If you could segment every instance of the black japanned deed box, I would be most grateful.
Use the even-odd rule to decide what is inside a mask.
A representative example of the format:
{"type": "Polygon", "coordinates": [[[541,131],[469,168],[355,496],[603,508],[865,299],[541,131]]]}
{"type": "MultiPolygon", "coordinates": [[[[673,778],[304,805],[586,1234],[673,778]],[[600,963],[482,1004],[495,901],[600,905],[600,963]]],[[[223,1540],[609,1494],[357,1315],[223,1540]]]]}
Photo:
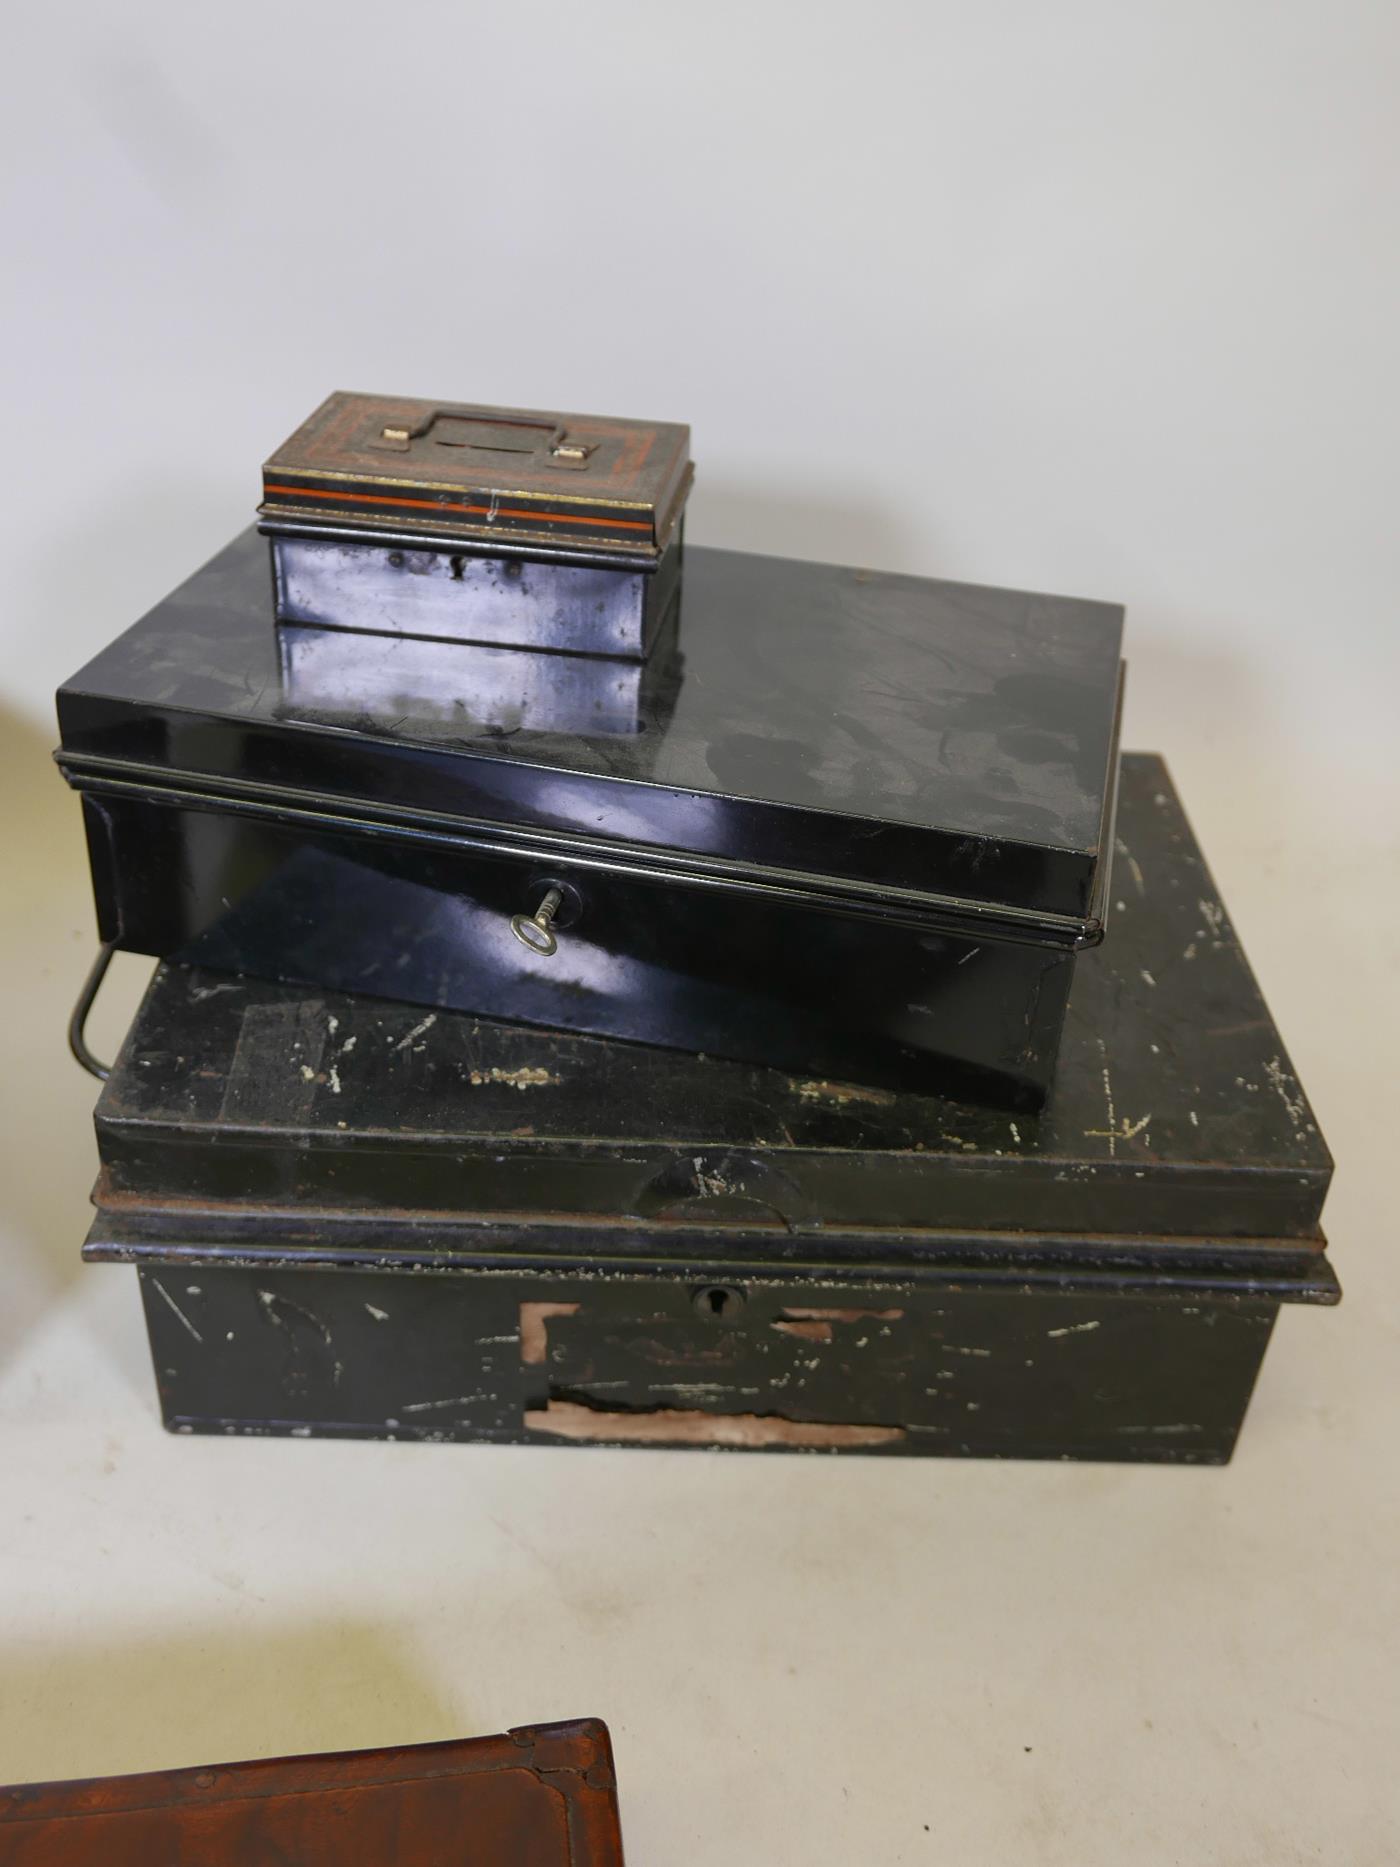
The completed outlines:
{"type": "Polygon", "coordinates": [[[1041,1101],[1051,1077],[1075,955],[1101,938],[1116,785],[1122,612],[1110,605],[687,547],[684,573],[645,660],[277,623],[265,541],[249,530],[61,689],[61,767],[83,799],[102,939],[181,962],[906,1089],[942,1089],[1022,1108],[1041,1101]],[[549,953],[528,949],[511,928],[557,898],[549,953]]]}
{"type": "Polygon", "coordinates": [[[1073,1458],[1213,1463],[1229,1458],[1280,1305],[1338,1300],[1319,1224],[1330,1157],[1159,759],[1137,754],[1124,760],[1113,937],[1077,965],[1054,1092],[1040,1113],[1018,1113],[579,1035],[559,1034],[168,964],[160,968],[96,1109],[102,1169],[86,1256],[138,1266],[164,1420],[175,1431],[1073,1458]]]}

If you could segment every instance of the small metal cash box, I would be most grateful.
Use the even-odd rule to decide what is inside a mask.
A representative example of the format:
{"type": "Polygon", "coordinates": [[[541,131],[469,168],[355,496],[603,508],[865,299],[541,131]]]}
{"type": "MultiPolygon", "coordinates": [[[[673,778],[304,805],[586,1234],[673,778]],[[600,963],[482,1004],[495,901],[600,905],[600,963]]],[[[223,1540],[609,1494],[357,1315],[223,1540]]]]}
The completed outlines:
{"type": "Polygon", "coordinates": [[[680,568],[684,507],[693,477],[687,426],[335,393],[264,465],[260,528],[271,537],[278,618],[287,622],[608,656],[643,657],[674,595],[680,568]]]}

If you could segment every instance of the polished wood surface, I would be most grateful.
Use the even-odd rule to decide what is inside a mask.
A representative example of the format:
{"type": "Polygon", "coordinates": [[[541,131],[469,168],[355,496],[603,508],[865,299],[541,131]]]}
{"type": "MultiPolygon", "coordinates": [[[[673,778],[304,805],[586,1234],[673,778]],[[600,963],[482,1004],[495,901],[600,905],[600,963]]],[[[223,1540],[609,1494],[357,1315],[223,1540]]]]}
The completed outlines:
{"type": "Polygon", "coordinates": [[[621,1867],[622,1854],[610,1740],[602,1721],[582,1720],[520,1729],[498,1736],[413,1747],[269,1760],[83,1781],[22,1785],[0,1790],[0,1867],[543,1867],[621,1867]]]}

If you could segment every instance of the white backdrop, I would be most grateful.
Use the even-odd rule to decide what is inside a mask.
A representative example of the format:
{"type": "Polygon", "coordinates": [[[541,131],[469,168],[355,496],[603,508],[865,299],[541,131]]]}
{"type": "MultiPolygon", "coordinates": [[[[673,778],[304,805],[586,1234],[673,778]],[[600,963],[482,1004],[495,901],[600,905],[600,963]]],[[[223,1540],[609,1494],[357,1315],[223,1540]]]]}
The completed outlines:
{"type": "MultiPolygon", "coordinates": [[[[1342,1166],[1330,1220],[1350,1301],[1336,1316],[1287,1316],[1260,1399],[1277,1462],[1249,1494],[1237,1463],[1201,1533],[1239,1575],[1273,1558],[1344,1572],[1332,1607],[1277,1578],[1272,1602],[1293,1644],[1233,1626],[1233,1583],[1205,1617],[1163,1621],[1208,1693],[1234,1692],[1231,1730],[1288,1678],[1333,1664],[1325,1708],[1277,1733],[1250,1794],[1163,1800],[1155,1841],[1089,1814],[1123,1790],[1109,1717],[1053,1768],[1021,1821],[1018,1786],[956,1809],[957,1858],[1101,1858],[1178,1859],[1170,1820],[1189,1824],[1183,1860],[1301,1860],[1390,1861],[1381,1760],[1400,1733],[1379,1714],[1376,1627],[1394,1639],[1395,1488],[1377,1477],[1400,1309],[1387,1247],[1397,971],[1397,320],[1400,316],[1400,10],[1388,0],[1096,0],[811,4],[178,4],[6,8],[0,278],[5,296],[0,709],[8,1044],[2,1124],[10,1246],[0,1278],[20,1347],[5,1400],[40,1489],[54,1462],[32,1435],[66,1418],[81,1466],[102,1412],[128,1415],[143,1487],[174,1484],[151,1414],[133,1297],[120,1273],[72,1273],[90,1153],[87,1085],[61,1056],[60,1019],[92,939],[75,810],[47,765],[53,686],[251,518],[261,460],[333,386],[690,420],[698,466],[691,539],[1122,600],[1130,611],[1128,744],[1165,752],[1342,1166]],[[1329,1811],[1306,1800],[1303,1759],[1351,1796],[1329,1811]],[[1303,1458],[1312,1511],[1286,1508],[1303,1458]],[[1050,1779],[1077,1786],[1052,1820],[1050,1779]]],[[[395,1738],[381,1725],[283,1718],[262,1745],[252,1710],[184,1722],[151,1674],[145,1714],[156,1756],[55,1705],[0,1726],[30,1775],[177,1760],[183,1733],[215,1750],[395,1738]]],[[[1021,1509],[1121,1521],[1120,1502],[1170,1497],[1159,1475],[1066,1474],[942,1473],[963,1536],[1004,1545],[1021,1509]]],[[[651,1859],[736,1859],[755,1835],[801,1833],[808,1860],[838,1831],[750,1763],[747,1808],[703,1806],[668,1856],[652,1777],[651,1859]]],[[[973,1561],[968,1646],[942,1656],[966,1688],[994,1636],[1019,1652],[1033,1630],[1004,1625],[1015,1577],[973,1561]]],[[[175,1511],[191,1626],[224,1621],[211,1568],[278,1561],[210,1551],[175,1511]]],[[[528,1705],[499,1686],[452,1705],[448,1726],[610,1706],[543,1703],[541,1656],[528,1705]]],[[[71,1644],[81,1629],[50,1597],[50,1544],[28,1549],[26,1623],[71,1644]]],[[[1103,1599],[1072,1599],[1087,1567],[1068,1537],[1062,1610],[1092,1628],[1103,1599]]],[[[842,1716],[873,1712],[854,1661],[824,1688],[842,1716]]],[[[601,1459],[588,1469],[674,1488],[666,1461],[601,1459]]],[[[635,1771],[666,1710],[634,1685],[635,1771]]],[[[693,1626],[743,1596],[736,1570],[717,1599],[691,1574],[693,1626]]],[[[1179,1767],[1211,1783],[1216,1738],[1195,1728],[1179,1767]]],[[[349,1476],[371,1452],[336,1448],[315,1469],[349,1476]]],[[[956,1754],[970,1784],[987,1762],[973,1734],[956,1754]]],[[[811,1598],[829,1633],[844,1610],[811,1598]]]]}

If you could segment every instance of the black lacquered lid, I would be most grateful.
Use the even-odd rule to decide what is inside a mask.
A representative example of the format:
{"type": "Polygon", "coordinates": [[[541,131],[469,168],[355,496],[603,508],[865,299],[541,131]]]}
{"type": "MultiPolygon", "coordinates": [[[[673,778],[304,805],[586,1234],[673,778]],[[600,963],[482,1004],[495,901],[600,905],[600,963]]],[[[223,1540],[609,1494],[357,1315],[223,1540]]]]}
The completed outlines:
{"type": "MultiPolygon", "coordinates": [[[[687,547],[679,614],[663,632],[625,720],[612,710],[593,728],[568,708],[545,706],[540,682],[482,682],[464,645],[439,643],[436,679],[417,667],[412,690],[358,681],[342,666],[323,691],[291,682],[272,612],[266,542],[249,530],[74,677],[59,693],[64,770],[86,788],[134,784],[208,797],[246,796],[389,833],[406,825],[459,833],[483,826],[537,855],[632,867],[714,887],[738,881],[782,886],[807,899],[985,923],[988,934],[1075,946],[1098,938],[1115,785],[1122,612],[1113,605],[687,547]]],[[[344,654],[378,672],[393,638],[345,638],[344,654]]]]}

